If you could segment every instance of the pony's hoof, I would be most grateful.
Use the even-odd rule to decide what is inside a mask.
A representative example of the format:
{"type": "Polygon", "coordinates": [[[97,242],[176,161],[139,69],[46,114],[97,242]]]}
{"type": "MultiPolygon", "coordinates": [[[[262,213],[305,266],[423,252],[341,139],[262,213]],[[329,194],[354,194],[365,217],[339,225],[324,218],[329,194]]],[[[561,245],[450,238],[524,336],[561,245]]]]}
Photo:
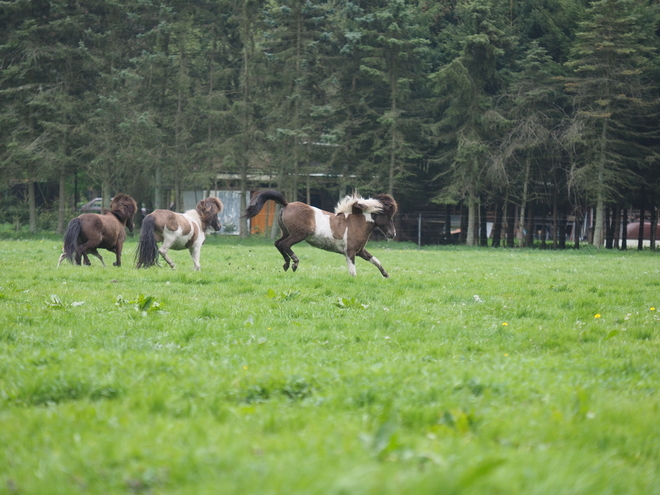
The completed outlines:
{"type": "Polygon", "coordinates": [[[283,268],[285,272],[288,271],[289,267],[289,264],[287,263],[283,265],[283,268]]]}
{"type": "Polygon", "coordinates": [[[299,265],[295,264],[292,267],[292,271],[295,272],[297,270],[298,266],[299,265]]]}

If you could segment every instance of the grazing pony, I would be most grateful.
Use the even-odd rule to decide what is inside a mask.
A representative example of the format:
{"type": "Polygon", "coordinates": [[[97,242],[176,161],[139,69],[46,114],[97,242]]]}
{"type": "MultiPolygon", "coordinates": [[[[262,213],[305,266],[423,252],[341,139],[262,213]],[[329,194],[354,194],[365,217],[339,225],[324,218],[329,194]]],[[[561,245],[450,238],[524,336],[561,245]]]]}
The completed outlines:
{"type": "Polygon", "coordinates": [[[394,238],[396,234],[393,218],[398,208],[396,201],[388,194],[379,194],[367,200],[357,195],[347,196],[337,204],[334,214],[299,202],[288,203],[280,192],[266,189],[253,197],[245,213],[246,218],[252,218],[259,213],[266,201],[273,200],[282,206],[278,216],[278,223],[282,231],[282,236],[274,243],[285,260],[283,267],[285,271],[289,268],[290,260],[293,260],[292,271],[297,269],[299,260],[290,247],[304,240],[314,247],[345,255],[350,275],[356,276],[355,257],[356,255],[374,264],[384,277],[389,277],[377,258],[364,249],[372,231],[377,228],[389,239],[394,238]]]}
{"type": "Polygon", "coordinates": [[[142,223],[141,233],[136,255],[136,268],[146,268],[158,264],[158,258],[159,252],[173,270],[176,266],[167,255],[169,249],[179,250],[188,249],[191,255],[195,270],[200,270],[199,260],[201,248],[205,240],[207,230],[211,228],[217,232],[221,228],[218,215],[222,210],[223,206],[220,200],[214,197],[210,197],[198,202],[196,209],[189,210],[182,214],[162,209],[157,209],[145,217],[142,223]],[[157,242],[162,242],[162,246],[158,248],[157,242]]]}
{"type": "Polygon", "coordinates": [[[137,210],[137,204],[133,198],[125,194],[118,194],[112,199],[110,211],[106,210],[101,214],[91,213],[84,213],[70,221],[64,234],[63,252],[58,261],[58,268],[65,257],[76,265],[81,265],[81,257],[86,265],[91,265],[88,254],[92,254],[99,259],[105,268],[105,262],[96,249],[102,248],[115,253],[116,261],[112,264],[117,267],[121,266],[121,254],[126,235],[125,226],[132,232],[134,228],[133,217],[137,210]]]}

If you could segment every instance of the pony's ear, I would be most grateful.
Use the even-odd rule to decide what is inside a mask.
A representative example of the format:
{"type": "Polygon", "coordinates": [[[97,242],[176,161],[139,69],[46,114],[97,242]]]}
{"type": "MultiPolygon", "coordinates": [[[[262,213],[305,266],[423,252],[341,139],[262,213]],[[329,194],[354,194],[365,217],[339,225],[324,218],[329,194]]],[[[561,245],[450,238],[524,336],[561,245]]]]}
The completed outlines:
{"type": "Polygon", "coordinates": [[[355,214],[359,214],[365,211],[367,207],[368,206],[364,204],[359,201],[355,201],[352,206],[352,213],[355,214]]]}

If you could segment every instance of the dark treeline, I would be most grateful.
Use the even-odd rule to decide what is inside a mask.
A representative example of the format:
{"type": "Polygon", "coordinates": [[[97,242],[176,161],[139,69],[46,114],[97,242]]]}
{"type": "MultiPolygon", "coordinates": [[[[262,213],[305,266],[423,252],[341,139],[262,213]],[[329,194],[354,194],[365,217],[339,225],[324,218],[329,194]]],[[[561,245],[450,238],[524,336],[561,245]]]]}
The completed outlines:
{"type": "Polygon", "coordinates": [[[24,185],[31,230],[37,230],[36,184],[55,184],[57,203],[48,205],[62,231],[68,213],[87,188],[97,189],[105,201],[121,190],[150,208],[181,207],[183,190],[223,188],[217,177],[232,175],[245,203],[256,175],[291,198],[307,199],[310,188],[326,187],[331,176],[335,194],[355,187],[362,193],[389,192],[409,211],[450,205],[465,212],[464,241],[471,246],[483,242],[478,233],[486,209],[495,217],[494,245],[526,242],[533,209],[548,211],[558,226],[566,218],[594,212],[590,242],[608,246],[626,208],[655,213],[660,181],[658,139],[660,72],[658,3],[651,0],[363,0],[199,0],[195,2],[146,0],[32,1],[0,1],[0,179],[3,190],[24,185]]]}

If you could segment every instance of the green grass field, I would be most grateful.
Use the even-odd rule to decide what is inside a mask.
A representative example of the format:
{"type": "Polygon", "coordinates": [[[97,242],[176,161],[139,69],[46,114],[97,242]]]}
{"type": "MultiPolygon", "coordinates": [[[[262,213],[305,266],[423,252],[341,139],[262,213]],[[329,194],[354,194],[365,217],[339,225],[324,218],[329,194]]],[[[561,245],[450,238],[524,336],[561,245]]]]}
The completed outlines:
{"type": "Polygon", "coordinates": [[[193,272],[188,252],[173,253],[177,271],[164,267],[138,271],[132,268],[135,239],[128,241],[122,268],[111,267],[114,256],[103,251],[107,269],[92,257],[92,267],[56,266],[62,241],[54,236],[44,240],[0,240],[0,493],[36,494],[109,493],[187,494],[660,494],[660,263],[654,252],[505,250],[460,248],[422,249],[395,243],[370,245],[392,277],[384,280],[373,265],[357,260],[358,278],[349,277],[343,257],[300,245],[295,248],[301,260],[298,273],[282,272],[282,259],[270,241],[213,238],[202,248],[202,272],[193,272]]]}

